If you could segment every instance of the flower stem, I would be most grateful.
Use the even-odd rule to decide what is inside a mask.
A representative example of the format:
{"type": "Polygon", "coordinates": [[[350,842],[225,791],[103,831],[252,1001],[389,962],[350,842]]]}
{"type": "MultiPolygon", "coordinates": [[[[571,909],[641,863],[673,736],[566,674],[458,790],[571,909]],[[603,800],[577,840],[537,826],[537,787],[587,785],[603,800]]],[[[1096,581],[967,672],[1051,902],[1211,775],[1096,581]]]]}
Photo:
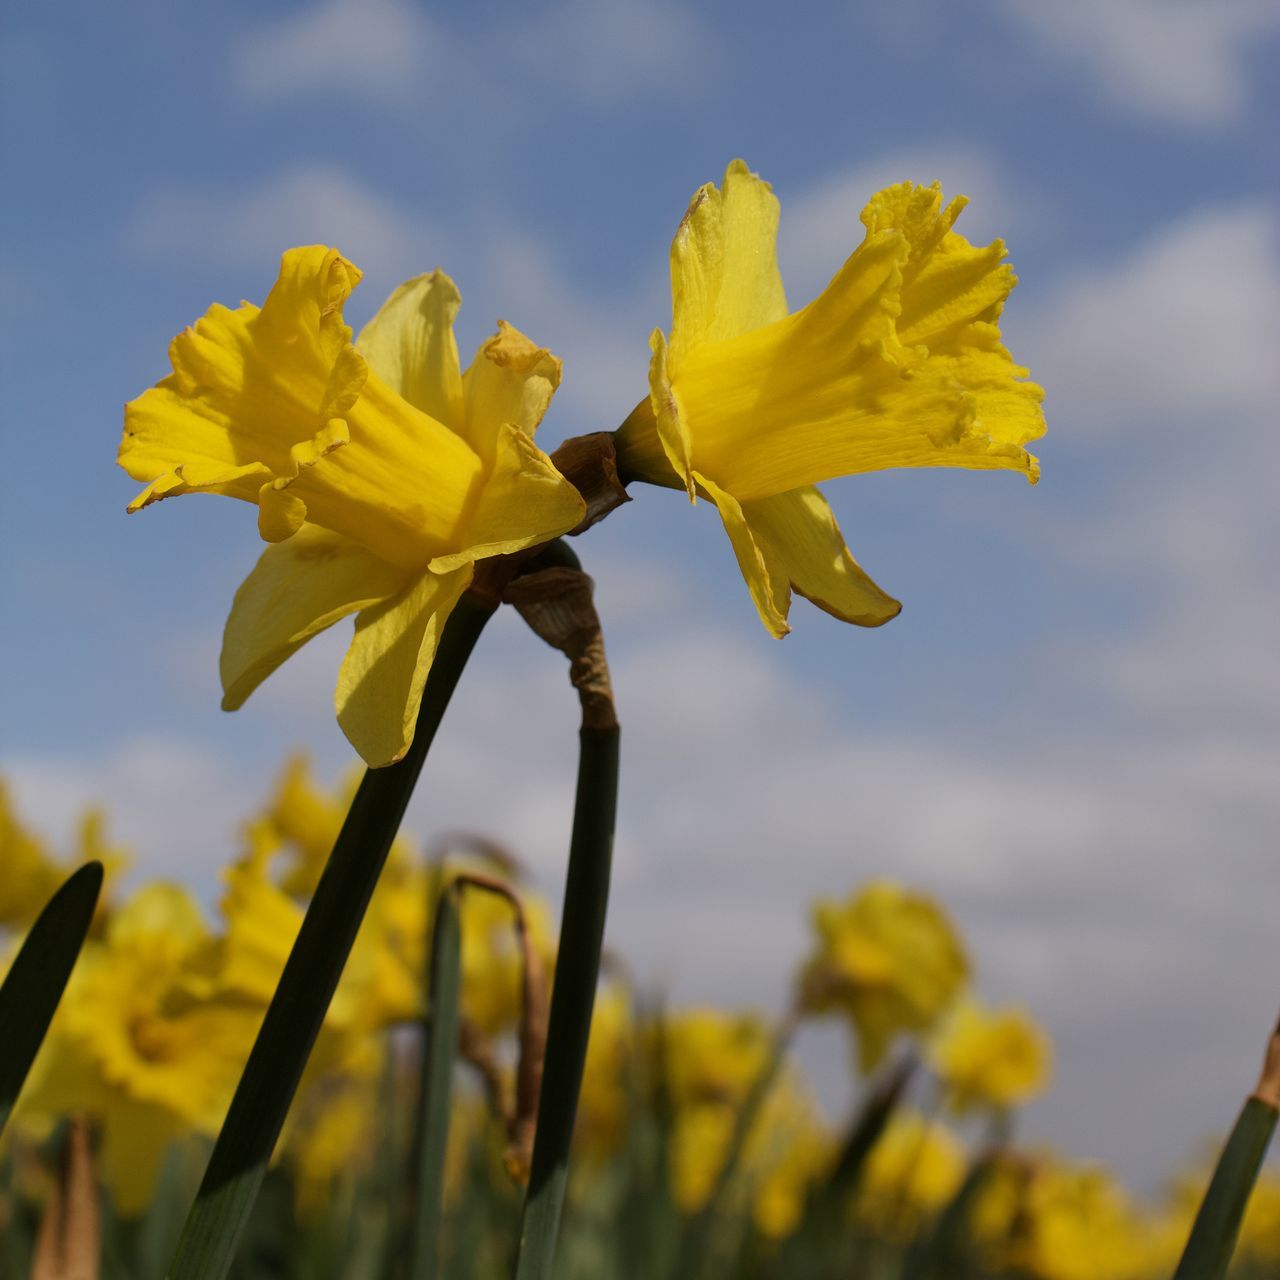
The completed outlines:
{"type": "Polygon", "coordinates": [[[366,771],[312,899],[219,1134],[194,1205],[186,1221],[169,1274],[172,1280],[220,1280],[227,1274],[290,1105],[428,751],[467,660],[494,608],[493,602],[468,593],[458,602],[445,626],[424,691],[414,738],[406,757],[392,766],[366,771]]]}
{"type": "Polygon", "coordinates": [[[459,1036],[460,939],[459,890],[456,880],[444,887],[439,897],[432,926],[426,1042],[421,1091],[415,1125],[414,1175],[415,1200],[410,1249],[412,1280],[433,1280],[438,1271],[439,1233],[443,1207],[445,1157],[449,1127],[452,1077],[459,1036]]]}
{"type": "Polygon", "coordinates": [[[525,1199],[516,1280],[547,1280],[551,1275],[566,1184],[568,1161],[587,1048],[599,969],[609,885],[618,782],[619,732],[616,724],[607,728],[582,727],[576,800],[559,945],[550,1013],[547,1052],[541,1091],[528,1194],[525,1199]]]}

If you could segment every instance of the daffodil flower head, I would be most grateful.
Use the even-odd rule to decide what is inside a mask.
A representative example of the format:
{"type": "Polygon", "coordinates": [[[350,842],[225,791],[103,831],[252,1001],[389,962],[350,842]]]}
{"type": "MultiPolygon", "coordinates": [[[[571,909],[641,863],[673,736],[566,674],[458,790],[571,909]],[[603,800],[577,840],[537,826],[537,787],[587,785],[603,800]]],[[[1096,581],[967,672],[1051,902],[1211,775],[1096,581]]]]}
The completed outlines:
{"type": "Polygon", "coordinates": [[[1051,1068],[1051,1047],[1047,1036],[1027,1013],[1019,1008],[988,1009],[970,1000],[953,1009],[930,1048],[930,1058],[957,1112],[981,1106],[1003,1109],[1023,1104],[1039,1094],[1047,1085],[1051,1068]]]}
{"type": "Polygon", "coordinates": [[[225,709],[238,708],[261,681],[310,638],[348,614],[356,614],[355,636],[340,670],[335,703],[340,726],[369,766],[391,764],[408,750],[426,677],[444,621],[471,581],[476,560],[540,544],[573,528],[585,514],[582,499],[532,441],[560,378],[560,361],[504,322],[462,373],[452,326],[461,299],[451,279],[437,270],[398,287],[353,344],[341,310],[362,273],[334,249],[312,245],[285,252],[278,280],[261,308],[246,302],[234,310],[216,304],[169,346],[173,373],[127,406],[119,464],[146,487],[130,505],[131,512],[164,498],[202,490],[255,503],[259,532],[270,545],[236,595],[224,635],[221,668],[225,709]]]}
{"type": "Polygon", "coordinates": [[[901,1032],[927,1032],[949,1008],[966,984],[970,968],[964,948],[943,909],[931,898],[887,881],[872,881],[846,903],[820,901],[813,910],[819,946],[804,968],[800,989],[801,1007],[812,1013],[839,1012],[850,1018],[856,1033],[860,1069],[870,1071],[881,1061],[893,1038],[901,1032]]]}
{"type": "Polygon", "coordinates": [[[966,202],[961,196],[943,207],[940,188],[903,183],[876,194],[863,212],[864,239],[818,298],[789,313],[775,254],[779,207],[770,187],[739,160],[730,164],[720,187],[708,184],[696,192],[671,246],[673,316],[670,337],[653,332],[649,393],[615,436],[623,476],[679,488],[715,502],[763,623],[776,637],[786,634],[792,590],[842,620],[873,627],[894,617],[901,607],[865,574],[851,555],[818,484],[834,477],[892,467],[946,466],[1019,470],[1035,481],[1039,465],[1023,446],[1044,433],[1040,390],[1002,345],[997,319],[1016,280],[1000,241],[979,249],[951,229],[966,202]]]}

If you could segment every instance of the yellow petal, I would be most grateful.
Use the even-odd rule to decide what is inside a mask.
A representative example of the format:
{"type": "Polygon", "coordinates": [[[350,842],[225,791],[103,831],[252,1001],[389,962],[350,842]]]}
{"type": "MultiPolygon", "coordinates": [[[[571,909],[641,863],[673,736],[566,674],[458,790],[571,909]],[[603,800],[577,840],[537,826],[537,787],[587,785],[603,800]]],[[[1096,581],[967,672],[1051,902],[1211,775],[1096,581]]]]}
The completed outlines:
{"type": "Polygon", "coordinates": [[[771,634],[780,639],[791,631],[787,621],[790,598],[790,586],[783,566],[767,544],[755,537],[742,507],[732,495],[721,489],[703,475],[695,473],[695,479],[717,506],[738,562],[762,621],[771,634]]]}
{"type": "Polygon", "coordinates": [[[408,402],[457,432],[463,421],[463,393],[458,352],[452,328],[462,299],[451,277],[438,270],[404,282],[391,295],[361,332],[355,344],[380,378],[408,402]]]}
{"type": "Polygon", "coordinates": [[[533,438],[561,380],[562,362],[548,350],[538,346],[517,329],[500,320],[498,332],[482,344],[462,380],[465,405],[465,422],[460,431],[486,463],[492,463],[498,448],[498,429],[504,423],[513,423],[533,438]]]}
{"type": "Polygon", "coordinates": [[[115,1092],[103,1118],[100,1158],[102,1179],[110,1194],[116,1211],[124,1218],[141,1217],[151,1201],[166,1153],[172,1144],[187,1135],[188,1129],[182,1118],[162,1108],[131,1099],[122,1092],[115,1092]]]}
{"type": "MultiPolygon", "coordinates": [[[[150,483],[130,508],[200,488],[260,504],[260,530],[269,541],[291,537],[304,520],[352,538],[388,561],[420,570],[433,555],[450,548],[453,534],[470,504],[483,467],[477,455],[453,430],[400,395],[374,372],[351,344],[341,307],[360,274],[335,251],[314,247],[287,251],[278,279],[261,310],[247,303],[235,311],[216,306],[170,346],[174,374],[127,406],[119,461],[131,475],[150,483]]],[[[393,320],[377,328],[391,334],[393,320]]]]}
{"type": "Polygon", "coordinates": [[[337,718],[347,738],[370,767],[385,766],[401,758],[411,743],[424,686],[445,620],[472,578],[471,566],[465,565],[447,574],[425,573],[396,596],[366,610],[357,617],[354,639],[341,667],[336,692],[337,718]]]}
{"type": "Polygon", "coordinates": [[[742,509],[756,542],[765,546],[770,559],[779,562],[793,589],[833,616],[862,626],[878,626],[899,614],[902,605],[880,589],[859,566],[848,549],[826,499],[816,488],[810,487],[744,504],[742,509]]]}
{"type": "Polygon", "coordinates": [[[770,185],[751,172],[743,161],[735,160],[728,166],[720,189],[709,183],[697,191],[672,243],[671,268],[673,298],[672,349],[674,362],[698,342],[724,340],[771,323],[787,315],[785,296],[777,264],[776,247],[779,207],[770,185]]]}
{"type": "Polygon", "coordinates": [[[498,443],[493,468],[479,493],[475,510],[458,534],[463,550],[434,558],[429,567],[433,573],[446,573],[477,559],[517,551],[555,538],[574,528],[586,515],[585,503],[576,489],[557,471],[552,462],[519,427],[508,423],[497,428],[498,443]]]}
{"type": "Polygon", "coordinates": [[[649,374],[650,394],[648,415],[643,405],[630,416],[618,434],[619,463],[641,478],[663,474],[666,468],[656,463],[656,452],[651,448],[654,434],[668,463],[683,482],[691,502],[696,502],[696,485],[693,477],[690,435],[668,374],[668,348],[662,331],[654,329],[649,343],[652,351],[649,374]]]}
{"type": "Polygon", "coordinates": [[[309,639],[340,619],[396,593],[404,586],[404,574],[348,538],[306,524],[287,541],[269,547],[237,591],[226,624],[220,661],[225,711],[239,708],[260,682],[309,639]]]}

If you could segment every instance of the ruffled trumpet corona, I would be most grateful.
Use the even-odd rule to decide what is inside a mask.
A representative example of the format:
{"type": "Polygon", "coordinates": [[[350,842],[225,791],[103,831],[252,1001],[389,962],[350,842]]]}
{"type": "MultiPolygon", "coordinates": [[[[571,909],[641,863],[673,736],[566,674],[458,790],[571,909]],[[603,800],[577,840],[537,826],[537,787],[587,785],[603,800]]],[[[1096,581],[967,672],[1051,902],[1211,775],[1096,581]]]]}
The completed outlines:
{"type": "Polygon", "coordinates": [[[651,338],[650,392],[615,435],[622,476],[700,493],[716,505],[762,621],[774,636],[786,635],[792,590],[842,620],[873,627],[895,617],[901,606],[868,577],[850,554],[818,482],[849,474],[894,467],[942,466],[1020,470],[1035,482],[1039,465],[1023,446],[1043,434],[1042,391],[1013,360],[1001,340],[997,319],[1016,280],[1001,241],[978,249],[951,228],[967,201],[958,196],[943,208],[940,188],[903,183],[876,194],[862,213],[865,238],[817,299],[789,313],[775,253],[780,206],[767,183],[734,160],[719,187],[709,183],[696,192],[674,238],[670,257],[673,315],[670,338],[657,329],[651,338]]]}
{"type": "Polygon", "coordinates": [[[126,407],[119,463],[130,476],[147,484],[128,510],[183,493],[212,492],[256,503],[260,535],[269,545],[235,596],[224,634],[220,665],[226,710],[238,708],[261,681],[310,638],[349,614],[355,614],[355,635],[341,667],[336,692],[337,720],[369,766],[392,764],[409,748],[429,667],[445,620],[471,581],[476,560],[540,544],[572,529],[586,513],[581,497],[532,440],[560,379],[560,361],[504,322],[462,373],[452,326],[461,299],[451,279],[437,270],[398,287],[353,344],[341,310],[362,273],[334,249],[312,245],[285,252],[277,281],[261,308],[246,302],[234,310],[216,304],[170,345],[171,374],[126,407]]]}

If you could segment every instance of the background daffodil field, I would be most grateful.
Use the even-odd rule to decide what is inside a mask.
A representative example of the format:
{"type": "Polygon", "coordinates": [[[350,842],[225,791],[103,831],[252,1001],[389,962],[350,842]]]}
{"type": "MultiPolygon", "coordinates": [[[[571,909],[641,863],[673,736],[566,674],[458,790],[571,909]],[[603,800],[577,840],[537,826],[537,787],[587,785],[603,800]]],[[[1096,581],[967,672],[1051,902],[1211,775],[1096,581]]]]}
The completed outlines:
{"type": "MultiPolygon", "coordinates": [[[[339,316],[359,335],[398,286],[438,269],[463,368],[499,333],[501,361],[538,353],[539,393],[520,446],[556,499],[538,525],[430,548],[461,592],[475,546],[536,541],[574,526],[579,501],[544,461],[565,438],[615,429],[648,402],[655,329],[678,355],[653,385],[675,387],[706,486],[691,508],[681,474],[659,475],[574,546],[596,584],[625,744],[604,962],[583,1086],[558,1276],[714,1274],[797,1275],[838,1235],[868,1275],[959,1275],[939,1241],[975,1162],[994,1151],[968,1213],[972,1275],[1123,1280],[1168,1276],[1280,1004],[1278,511],[1280,274],[1274,120],[1280,108],[1280,10],[1265,0],[985,0],[881,5],[559,0],[475,9],[418,0],[40,6],[18,0],[0,14],[0,370],[7,427],[0,510],[6,660],[0,666],[0,974],[54,889],[86,859],[107,871],[83,954],[0,1149],[0,1275],[24,1274],[59,1155],[86,1139],[104,1199],[102,1275],[159,1276],[356,783],[352,742],[376,765],[402,752],[411,723],[334,717],[351,624],[342,622],[291,655],[233,716],[220,713],[219,643],[233,596],[265,548],[250,506],[199,496],[124,516],[142,485],[115,466],[124,406],[169,374],[168,342],[216,304],[263,303],[292,247],[329,245],[364,274],[339,316]],[[813,302],[872,227],[857,220],[875,193],[907,181],[971,199],[954,229],[979,249],[1001,238],[1021,283],[998,290],[999,336],[1046,397],[1022,389],[1000,465],[1041,478],[941,467],[814,472],[858,566],[862,626],[845,625],[748,563],[731,512],[774,499],[716,414],[747,380],[689,364],[673,326],[669,249],[691,195],[738,156],[773,185],[784,301],[742,305],[735,338],[813,302]],[[837,1210],[825,1199],[856,1121],[881,1105],[886,1124],[837,1210]]],[[[460,893],[462,1048],[445,1169],[445,1275],[507,1275],[528,1155],[517,1075],[527,959],[554,977],[578,728],[561,658],[500,609],[460,684],[307,1067],[239,1263],[247,1275],[374,1276],[400,1221],[391,1169],[409,1153],[423,989],[443,865],[512,885],[522,907],[475,886],[460,893]]],[[[1240,1276],[1280,1275],[1280,1193],[1273,1153],[1241,1235],[1240,1276]]],[[[373,606],[433,574],[424,555],[361,588],[373,606]]],[[[637,448],[659,471],[672,456],[656,435],[637,448]]],[[[417,475],[400,469],[399,509],[416,502],[417,475]]],[[[783,400],[770,465],[789,452],[783,400]]]]}

